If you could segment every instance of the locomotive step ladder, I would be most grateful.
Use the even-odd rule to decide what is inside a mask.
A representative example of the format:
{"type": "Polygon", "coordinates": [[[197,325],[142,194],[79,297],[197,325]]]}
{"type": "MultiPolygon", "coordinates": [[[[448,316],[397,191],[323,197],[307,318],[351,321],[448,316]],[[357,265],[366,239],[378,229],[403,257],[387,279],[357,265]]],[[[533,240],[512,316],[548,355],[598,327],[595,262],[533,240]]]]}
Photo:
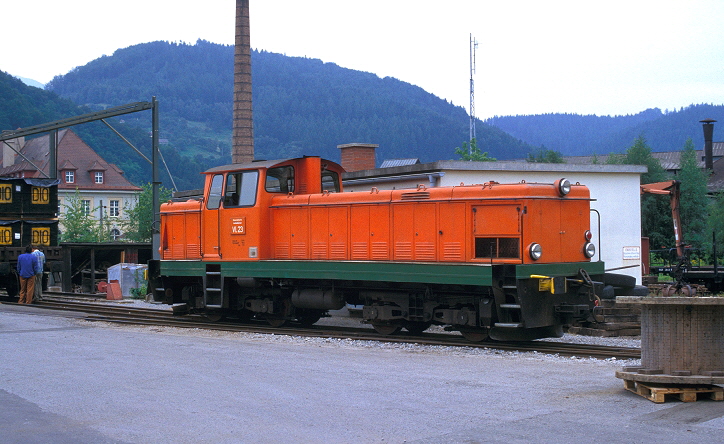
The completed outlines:
{"type": "Polygon", "coordinates": [[[220,264],[207,264],[203,280],[204,302],[206,308],[222,308],[223,297],[223,280],[221,276],[221,268],[220,264]]]}
{"type": "Polygon", "coordinates": [[[521,314],[521,308],[520,304],[507,303],[505,304],[500,304],[499,308],[506,314],[505,318],[507,322],[498,322],[494,324],[495,327],[506,328],[519,328],[523,326],[523,324],[519,322],[512,322],[509,320],[516,319],[522,319],[521,314]]]}

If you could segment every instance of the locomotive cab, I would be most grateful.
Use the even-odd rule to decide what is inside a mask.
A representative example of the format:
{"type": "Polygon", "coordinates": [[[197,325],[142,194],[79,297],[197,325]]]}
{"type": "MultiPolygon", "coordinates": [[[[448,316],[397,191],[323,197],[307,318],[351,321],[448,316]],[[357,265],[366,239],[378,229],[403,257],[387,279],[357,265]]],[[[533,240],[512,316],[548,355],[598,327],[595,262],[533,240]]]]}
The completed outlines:
{"type": "Polygon", "coordinates": [[[293,196],[297,194],[340,192],[342,188],[340,177],[344,170],[338,164],[315,157],[305,157],[281,161],[263,161],[240,165],[235,164],[217,167],[206,171],[204,193],[202,199],[183,202],[170,202],[162,205],[162,236],[161,254],[163,259],[195,259],[229,261],[252,261],[271,257],[269,234],[270,220],[269,207],[274,196],[293,196]]]}

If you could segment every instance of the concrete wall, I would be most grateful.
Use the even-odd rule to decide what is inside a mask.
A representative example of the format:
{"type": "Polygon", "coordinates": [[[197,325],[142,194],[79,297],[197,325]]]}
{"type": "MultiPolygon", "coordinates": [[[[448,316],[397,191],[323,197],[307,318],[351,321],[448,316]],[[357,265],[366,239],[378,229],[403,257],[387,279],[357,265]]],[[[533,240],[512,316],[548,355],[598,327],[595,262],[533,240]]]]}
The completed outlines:
{"type": "Polygon", "coordinates": [[[344,183],[345,191],[357,191],[368,190],[374,186],[380,189],[396,189],[413,188],[420,184],[427,186],[457,186],[461,184],[480,184],[491,181],[503,183],[532,182],[551,183],[563,177],[574,183],[578,182],[589,187],[592,199],[591,208],[597,210],[600,215],[600,231],[598,214],[591,212],[591,230],[594,235],[593,241],[598,249],[594,260],[604,260],[606,269],[635,277],[641,284],[641,226],[639,182],[641,174],[646,171],[646,167],[625,165],[592,165],[536,164],[501,162],[486,163],[470,162],[436,162],[393,172],[383,176],[384,169],[373,170],[377,176],[349,178],[346,174],[344,183]]]}

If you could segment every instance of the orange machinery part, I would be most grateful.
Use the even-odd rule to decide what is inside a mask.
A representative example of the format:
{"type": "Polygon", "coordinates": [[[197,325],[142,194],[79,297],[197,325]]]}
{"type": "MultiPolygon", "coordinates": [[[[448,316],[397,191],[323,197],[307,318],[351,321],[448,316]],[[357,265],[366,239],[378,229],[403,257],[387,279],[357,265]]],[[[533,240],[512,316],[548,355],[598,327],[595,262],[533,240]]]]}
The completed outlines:
{"type": "MultiPolygon", "coordinates": [[[[396,190],[337,193],[322,192],[318,185],[321,162],[319,158],[293,159],[296,171],[297,189],[314,190],[312,194],[277,194],[264,192],[264,169],[260,174],[255,207],[206,209],[203,202],[195,201],[169,203],[162,206],[161,252],[164,259],[246,260],[273,259],[316,260],[342,260],[527,263],[532,262],[525,251],[532,241],[543,246],[544,255],[537,263],[590,261],[583,253],[584,235],[590,224],[590,196],[587,187],[573,184],[570,194],[560,198],[554,185],[529,183],[511,184],[488,183],[484,185],[432,188],[419,187],[415,190],[396,190]],[[494,258],[485,252],[491,248],[497,250],[494,258]]],[[[210,173],[206,185],[208,193],[210,173]]]]}

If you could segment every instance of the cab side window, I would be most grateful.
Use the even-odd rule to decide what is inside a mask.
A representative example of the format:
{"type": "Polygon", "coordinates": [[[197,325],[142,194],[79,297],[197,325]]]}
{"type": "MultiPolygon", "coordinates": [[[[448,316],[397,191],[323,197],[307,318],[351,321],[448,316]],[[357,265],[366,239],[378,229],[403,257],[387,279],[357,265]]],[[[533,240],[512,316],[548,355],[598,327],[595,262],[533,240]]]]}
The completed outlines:
{"type": "Polygon", "coordinates": [[[218,209],[220,205],[223,185],[223,175],[214,175],[206,204],[206,209],[218,209]]]}
{"type": "Polygon", "coordinates": [[[294,168],[291,166],[284,166],[282,167],[272,168],[267,171],[265,186],[265,191],[272,193],[287,193],[294,192],[294,168]]]}
{"type": "Polygon", "coordinates": [[[322,187],[322,191],[335,192],[339,192],[340,188],[339,183],[339,176],[336,172],[325,170],[323,170],[321,175],[322,187]]]}
{"type": "Polygon", "coordinates": [[[256,202],[256,196],[259,172],[255,171],[247,171],[235,173],[229,173],[227,177],[224,198],[224,208],[233,207],[254,206],[256,202]]]}

